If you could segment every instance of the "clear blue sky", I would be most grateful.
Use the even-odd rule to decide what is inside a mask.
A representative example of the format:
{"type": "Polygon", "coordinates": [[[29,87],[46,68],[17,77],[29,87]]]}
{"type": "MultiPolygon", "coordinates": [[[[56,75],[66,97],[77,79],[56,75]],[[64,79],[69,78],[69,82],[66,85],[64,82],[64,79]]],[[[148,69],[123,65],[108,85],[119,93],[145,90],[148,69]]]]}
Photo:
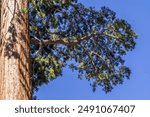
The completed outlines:
{"type": "Polygon", "coordinates": [[[130,52],[125,56],[126,64],[126,65],[130,67],[132,71],[131,79],[129,80],[125,80],[123,84],[115,87],[111,93],[105,94],[99,87],[95,93],[92,92],[92,88],[89,84],[91,83],[85,80],[79,80],[77,77],[77,72],[73,72],[65,67],[63,76],[56,79],[55,81],[51,82],[47,85],[43,85],[37,93],[38,100],[39,99],[63,99],[61,100],[72,99],[113,99],[111,100],[118,99],[116,100],[125,99],[150,99],[150,12],[150,0],[78,0],[81,2],[86,6],[93,6],[97,9],[98,9],[102,6],[107,6],[117,13],[117,16],[120,18],[125,19],[131,24],[133,28],[139,36],[139,37],[136,42],[137,42],[136,48],[131,52],[130,52]]]}

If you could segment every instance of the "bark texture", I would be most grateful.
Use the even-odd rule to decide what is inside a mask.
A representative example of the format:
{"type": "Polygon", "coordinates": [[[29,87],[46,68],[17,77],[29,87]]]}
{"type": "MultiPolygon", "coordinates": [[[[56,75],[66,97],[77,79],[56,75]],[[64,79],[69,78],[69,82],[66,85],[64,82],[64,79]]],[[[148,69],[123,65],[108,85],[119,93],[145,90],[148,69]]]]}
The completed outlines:
{"type": "Polygon", "coordinates": [[[0,49],[0,99],[7,100],[26,100],[31,99],[31,88],[30,69],[30,46],[28,24],[28,16],[27,12],[28,4],[27,0],[1,0],[1,20],[0,49]]]}

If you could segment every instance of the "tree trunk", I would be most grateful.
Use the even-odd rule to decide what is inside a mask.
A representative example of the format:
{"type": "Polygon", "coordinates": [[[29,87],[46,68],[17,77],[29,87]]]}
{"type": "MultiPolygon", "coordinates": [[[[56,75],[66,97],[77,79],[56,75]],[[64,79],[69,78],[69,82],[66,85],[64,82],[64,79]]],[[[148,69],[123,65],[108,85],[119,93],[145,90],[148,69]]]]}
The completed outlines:
{"type": "Polygon", "coordinates": [[[28,21],[28,16],[27,12],[28,4],[28,0],[1,0],[1,6],[2,4],[1,11],[1,23],[0,52],[0,99],[7,100],[27,100],[32,98],[30,72],[30,42],[29,38],[28,21]]]}

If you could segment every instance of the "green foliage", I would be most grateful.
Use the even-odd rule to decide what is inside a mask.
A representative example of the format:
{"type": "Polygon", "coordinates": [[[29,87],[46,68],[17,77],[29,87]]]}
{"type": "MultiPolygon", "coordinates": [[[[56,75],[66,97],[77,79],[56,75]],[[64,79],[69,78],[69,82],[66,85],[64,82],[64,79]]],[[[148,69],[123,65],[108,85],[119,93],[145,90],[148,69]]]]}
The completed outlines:
{"type": "Polygon", "coordinates": [[[28,13],[28,9],[24,8],[22,10],[23,13],[27,14],[28,13]]]}
{"type": "Polygon", "coordinates": [[[42,55],[35,56],[37,57],[32,58],[32,71],[33,76],[32,77],[34,90],[33,88],[33,92],[34,91],[38,90],[38,86],[40,86],[45,83],[46,85],[49,81],[50,79],[51,81],[55,79],[57,77],[61,75],[62,75],[62,69],[64,66],[63,60],[62,62],[59,57],[54,54],[50,53],[49,54],[45,56],[46,55],[40,56],[42,55]]]}
{"type": "Polygon", "coordinates": [[[94,32],[98,34],[88,39],[83,41],[76,45],[69,45],[67,46],[58,44],[52,45],[44,45],[42,52],[36,56],[35,53],[39,48],[37,45],[31,45],[31,53],[33,68],[33,77],[32,75],[34,90],[35,90],[44,83],[47,83],[61,75],[62,75],[62,69],[68,64],[72,70],[77,70],[79,73],[79,77],[81,80],[84,76],[88,80],[93,82],[93,90],[94,92],[97,86],[102,86],[104,91],[107,92],[111,91],[116,84],[122,84],[124,79],[125,78],[129,78],[131,72],[129,68],[124,65],[123,56],[127,54],[125,53],[135,48],[135,40],[137,37],[130,24],[128,24],[125,20],[116,18],[116,13],[106,7],[102,7],[101,10],[97,11],[92,7],[86,8],[75,0],[68,0],[67,2],[63,2],[60,0],[56,0],[52,1],[48,0],[32,0],[30,3],[29,15],[30,17],[30,34],[32,39],[33,35],[42,40],[46,39],[49,40],[65,39],[68,41],[77,40],[82,37],[90,34],[94,32]],[[75,61],[72,65],[67,61],[75,61]]]}

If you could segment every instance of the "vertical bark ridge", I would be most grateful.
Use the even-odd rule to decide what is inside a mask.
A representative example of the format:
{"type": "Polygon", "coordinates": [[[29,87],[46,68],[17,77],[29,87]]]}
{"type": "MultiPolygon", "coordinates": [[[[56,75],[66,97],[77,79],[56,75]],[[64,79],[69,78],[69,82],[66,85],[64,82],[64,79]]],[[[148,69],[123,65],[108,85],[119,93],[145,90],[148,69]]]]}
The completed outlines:
{"type": "Polygon", "coordinates": [[[31,94],[31,89],[30,68],[30,42],[29,38],[28,21],[28,14],[23,11],[28,9],[28,0],[1,0],[2,4],[1,13],[1,33],[0,54],[0,99],[23,99],[28,100],[26,99],[31,99],[32,95],[31,94]]]}

